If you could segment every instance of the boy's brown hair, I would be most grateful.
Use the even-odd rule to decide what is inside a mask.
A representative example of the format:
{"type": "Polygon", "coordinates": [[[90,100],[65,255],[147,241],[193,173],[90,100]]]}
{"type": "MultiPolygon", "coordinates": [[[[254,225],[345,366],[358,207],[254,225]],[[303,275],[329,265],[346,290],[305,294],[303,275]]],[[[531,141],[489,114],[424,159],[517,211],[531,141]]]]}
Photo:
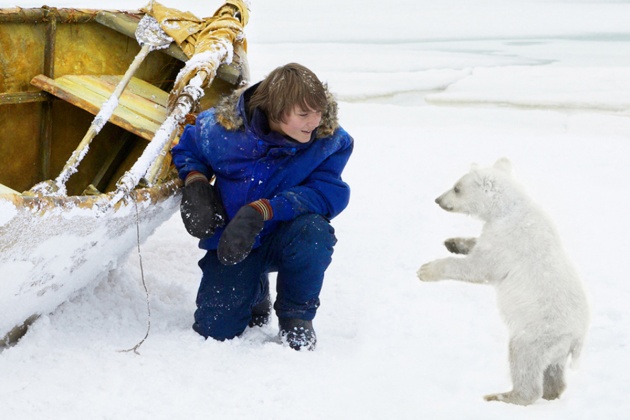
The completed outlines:
{"type": "Polygon", "coordinates": [[[306,111],[310,109],[321,112],[326,112],[328,102],[325,87],[313,72],[307,68],[297,63],[290,63],[273,70],[260,84],[250,98],[248,106],[248,113],[252,113],[255,108],[261,109],[271,121],[280,122],[297,106],[306,111]]]}

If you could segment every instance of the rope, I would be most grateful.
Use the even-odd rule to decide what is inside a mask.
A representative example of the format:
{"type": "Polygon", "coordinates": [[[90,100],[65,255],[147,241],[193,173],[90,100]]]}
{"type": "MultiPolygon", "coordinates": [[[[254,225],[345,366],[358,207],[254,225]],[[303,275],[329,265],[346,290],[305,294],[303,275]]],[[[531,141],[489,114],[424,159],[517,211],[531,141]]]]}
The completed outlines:
{"type": "Polygon", "coordinates": [[[139,263],[141,274],[142,283],[145,291],[146,296],[147,312],[147,329],[144,338],[131,348],[124,350],[119,350],[119,352],[133,352],[139,355],[138,349],[145,341],[148,338],[151,326],[151,315],[150,298],[148,288],[146,284],[143,267],[142,257],[140,247],[140,235],[139,218],[139,214],[137,200],[133,199],[136,213],[136,222],[137,244],[137,250],[139,259],[139,263]]]}

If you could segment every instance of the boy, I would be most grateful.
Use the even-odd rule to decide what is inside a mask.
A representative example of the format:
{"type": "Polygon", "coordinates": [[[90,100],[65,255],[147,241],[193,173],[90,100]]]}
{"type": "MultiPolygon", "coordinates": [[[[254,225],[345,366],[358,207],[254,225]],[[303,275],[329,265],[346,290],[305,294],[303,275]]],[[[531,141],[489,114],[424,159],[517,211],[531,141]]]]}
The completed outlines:
{"type": "Polygon", "coordinates": [[[238,336],[249,326],[261,326],[268,322],[271,309],[268,274],[277,271],[277,295],[274,306],[279,322],[281,340],[295,350],[315,349],[316,337],[312,322],[317,310],[325,271],[330,263],[336,239],[329,221],[346,208],[351,190],[340,176],[353,150],[353,139],[337,123],[337,103],[313,72],[299,64],[291,63],[274,70],[261,82],[225,99],[217,106],[200,114],[194,126],[187,126],[177,146],[172,149],[173,160],[185,184],[181,206],[182,218],[189,233],[201,239],[199,246],[208,251],[199,263],[203,273],[198,293],[193,329],[203,336],[223,340],[238,336]],[[207,181],[216,176],[213,186],[207,181]]]}

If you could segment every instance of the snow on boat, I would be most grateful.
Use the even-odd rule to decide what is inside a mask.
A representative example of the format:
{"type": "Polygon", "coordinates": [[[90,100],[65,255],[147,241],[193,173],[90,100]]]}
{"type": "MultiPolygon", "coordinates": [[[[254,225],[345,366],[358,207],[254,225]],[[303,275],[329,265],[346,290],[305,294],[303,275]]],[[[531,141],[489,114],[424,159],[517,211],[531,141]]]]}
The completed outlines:
{"type": "Polygon", "coordinates": [[[79,290],[100,280],[178,209],[180,184],[170,159],[170,149],[183,125],[196,111],[212,105],[221,96],[247,83],[248,71],[243,31],[248,19],[247,5],[241,0],[229,0],[209,18],[203,19],[153,2],[142,11],[118,11],[41,8],[0,8],[0,203],[0,348],[20,338],[29,323],[40,315],[49,313],[79,290]]]}

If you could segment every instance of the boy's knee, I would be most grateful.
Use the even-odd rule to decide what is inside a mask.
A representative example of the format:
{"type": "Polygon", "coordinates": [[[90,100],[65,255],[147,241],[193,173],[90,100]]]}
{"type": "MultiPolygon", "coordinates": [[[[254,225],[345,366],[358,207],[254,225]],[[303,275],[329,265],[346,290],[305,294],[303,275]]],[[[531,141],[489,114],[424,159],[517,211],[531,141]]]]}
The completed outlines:
{"type": "Polygon", "coordinates": [[[243,326],[233,320],[225,319],[214,317],[204,317],[197,314],[195,316],[195,322],[192,327],[194,331],[206,338],[212,338],[216,340],[221,341],[232,339],[240,335],[245,329],[247,325],[247,321],[243,326]]]}
{"type": "Polygon", "coordinates": [[[207,338],[209,337],[221,341],[234,338],[242,333],[246,328],[249,322],[251,315],[251,311],[244,310],[240,305],[231,306],[229,300],[224,301],[215,301],[210,304],[207,302],[199,303],[194,315],[195,322],[193,325],[193,330],[207,338]]]}
{"type": "Polygon", "coordinates": [[[194,331],[205,338],[210,338],[214,339],[218,341],[222,341],[232,339],[239,335],[232,332],[216,330],[206,323],[202,322],[195,322],[192,327],[194,331]]]}
{"type": "Polygon", "coordinates": [[[298,217],[294,221],[292,227],[299,236],[300,239],[309,243],[314,246],[321,245],[328,248],[332,248],[337,242],[334,229],[327,219],[317,214],[309,214],[298,217]]]}
{"type": "Polygon", "coordinates": [[[284,263],[301,264],[311,266],[319,266],[324,267],[329,264],[333,253],[333,248],[337,241],[333,228],[327,220],[319,215],[311,214],[299,217],[291,222],[283,242],[282,253],[284,263]]]}

